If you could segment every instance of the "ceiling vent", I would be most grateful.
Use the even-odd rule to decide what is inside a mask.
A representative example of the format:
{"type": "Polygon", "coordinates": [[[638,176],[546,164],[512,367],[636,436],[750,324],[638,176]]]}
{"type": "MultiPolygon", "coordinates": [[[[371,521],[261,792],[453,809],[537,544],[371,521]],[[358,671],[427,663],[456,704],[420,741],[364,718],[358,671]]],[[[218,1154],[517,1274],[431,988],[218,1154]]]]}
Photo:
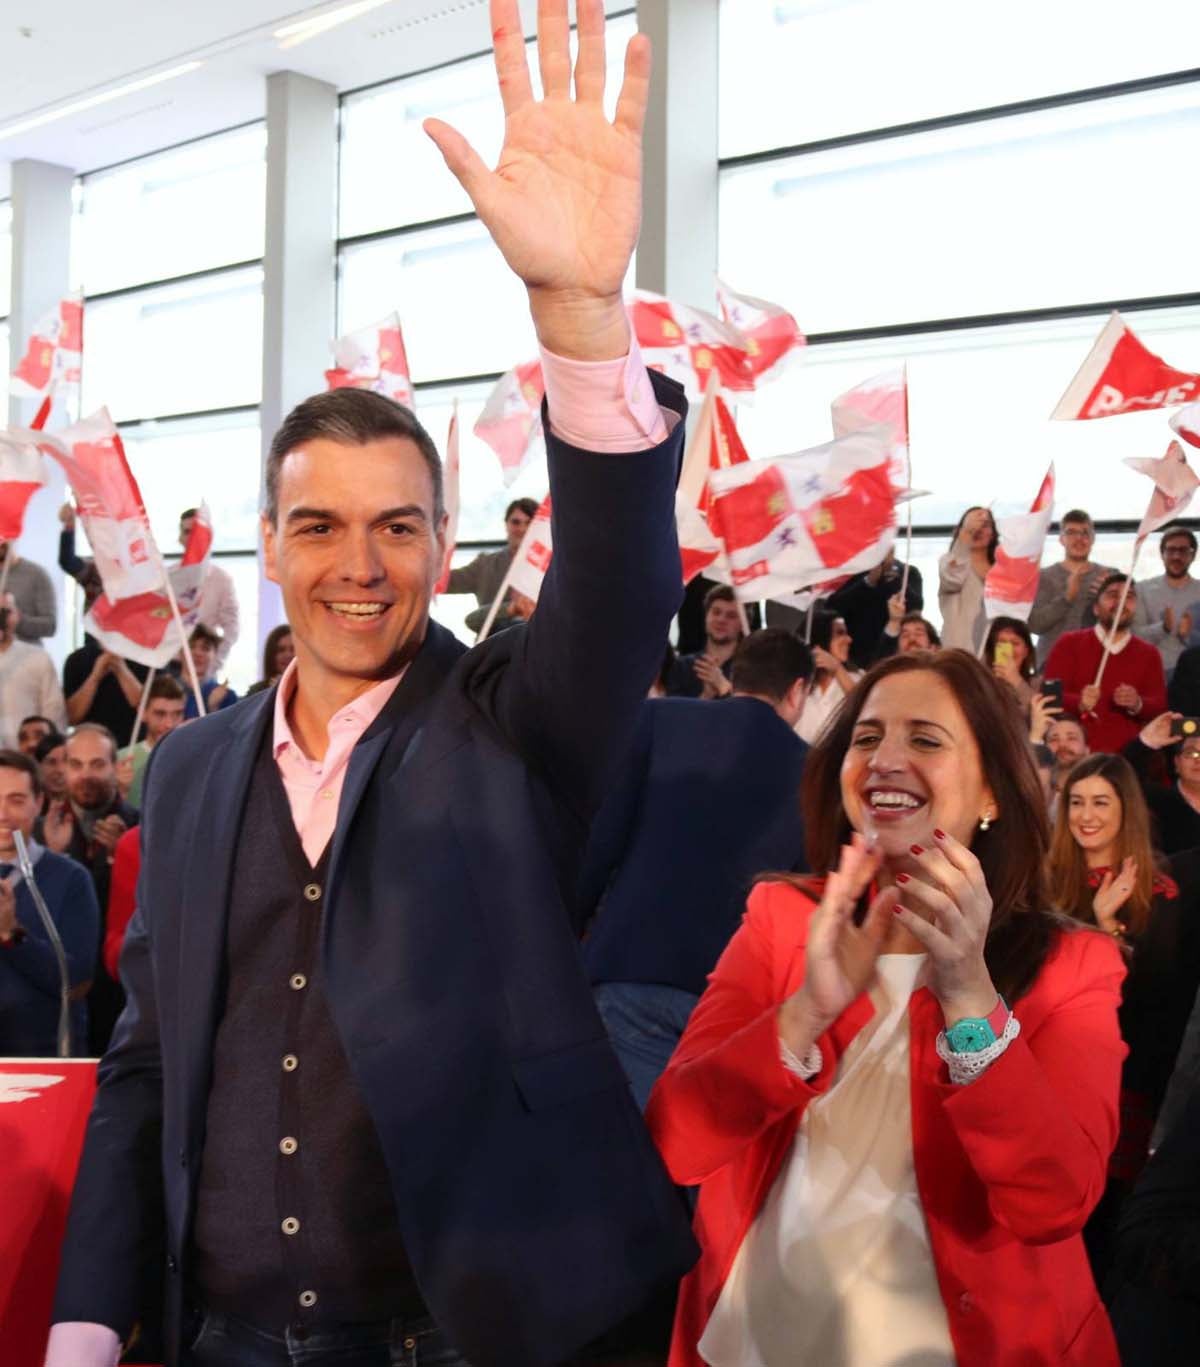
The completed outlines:
{"type": "Polygon", "coordinates": [[[372,39],[390,38],[418,27],[457,15],[479,9],[484,6],[485,0],[458,0],[458,3],[443,4],[423,14],[393,23],[370,31],[368,36],[372,39]]]}
{"type": "Polygon", "coordinates": [[[171,98],[94,123],[80,126],[78,130],[80,135],[90,135],[172,108],[176,102],[171,98]]]}

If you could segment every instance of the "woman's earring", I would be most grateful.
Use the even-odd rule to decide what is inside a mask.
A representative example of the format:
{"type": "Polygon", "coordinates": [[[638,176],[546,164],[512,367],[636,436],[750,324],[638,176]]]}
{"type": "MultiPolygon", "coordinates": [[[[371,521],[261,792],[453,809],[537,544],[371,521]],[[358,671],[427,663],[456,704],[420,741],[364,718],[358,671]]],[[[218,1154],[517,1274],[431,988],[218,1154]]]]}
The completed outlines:
{"type": "Polygon", "coordinates": [[[992,819],[991,815],[985,813],[981,818],[979,824],[979,829],[984,832],[988,831],[991,825],[992,819]]]}

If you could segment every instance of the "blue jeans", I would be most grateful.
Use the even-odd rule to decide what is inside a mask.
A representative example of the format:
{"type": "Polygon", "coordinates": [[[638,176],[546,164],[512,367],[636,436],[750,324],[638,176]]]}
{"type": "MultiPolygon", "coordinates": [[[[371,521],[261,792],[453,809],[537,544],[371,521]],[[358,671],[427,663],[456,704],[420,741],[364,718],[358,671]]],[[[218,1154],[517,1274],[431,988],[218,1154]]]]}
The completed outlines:
{"type": "Polygon", "coordinates": [[[306,1334],[289,1325],[283,1335],[270,1334],[235,1318],[212,1310],[200,1312],[190,1348],[183,1358],[186,1367],[470,1367],[429,1319],[342,1327],[338,1331],[306,1334]]]}
{"type": "Polygon", "coordinates": [[[606,983],[595,986],[594,996],[608,1035],[628,1079],[638,1106],[644,1112],[653,1086],[664,1070],[681,1037],[691,1013],[699,999],[696,995],[670,986],[636,983],[606,983]]]}

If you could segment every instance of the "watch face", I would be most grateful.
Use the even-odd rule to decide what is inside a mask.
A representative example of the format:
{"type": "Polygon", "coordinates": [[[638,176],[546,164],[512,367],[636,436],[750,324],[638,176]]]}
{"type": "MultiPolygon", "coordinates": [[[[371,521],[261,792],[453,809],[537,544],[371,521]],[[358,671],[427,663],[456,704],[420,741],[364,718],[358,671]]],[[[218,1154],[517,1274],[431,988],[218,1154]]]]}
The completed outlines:
{"type": "Polygon", "coordinates": [[[956,1023],[946,1034],[947,1043],[955,1053],[969,1053],[980,1052],[995,1042],[995,1037],[986,1020],[978,1019],[969,1019],[956,1023]]]}

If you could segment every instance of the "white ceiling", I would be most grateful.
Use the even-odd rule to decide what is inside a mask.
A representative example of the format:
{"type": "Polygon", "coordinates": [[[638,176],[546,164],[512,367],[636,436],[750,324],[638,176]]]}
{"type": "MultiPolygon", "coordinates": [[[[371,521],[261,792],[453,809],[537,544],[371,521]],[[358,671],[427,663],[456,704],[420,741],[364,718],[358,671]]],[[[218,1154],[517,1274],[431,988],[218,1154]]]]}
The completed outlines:
{"type": "MultiPolygon", "coordinates": [[[[398,76],[486,49],[490,45],[487,0],[390,0],[296,47],[284,50],[272,33],[288,23],[344,8],[344,0],[307,6],[292,0],[19,0],[2,0],[0,16],[0,197],[8,193],[10,161],[28,157],[88,171],[265,115],[265,77],[275,71],[294,70],[346,90],[398,76]],[[5,138],[4,127],[191,60],[204,63],[195,71],[5,138]]],[[[527,33],[535,31],[536,0],[520,0],[527,33]]],[[[605,0],[609,12],[630,7],[630,0],[605,0]]]]}

